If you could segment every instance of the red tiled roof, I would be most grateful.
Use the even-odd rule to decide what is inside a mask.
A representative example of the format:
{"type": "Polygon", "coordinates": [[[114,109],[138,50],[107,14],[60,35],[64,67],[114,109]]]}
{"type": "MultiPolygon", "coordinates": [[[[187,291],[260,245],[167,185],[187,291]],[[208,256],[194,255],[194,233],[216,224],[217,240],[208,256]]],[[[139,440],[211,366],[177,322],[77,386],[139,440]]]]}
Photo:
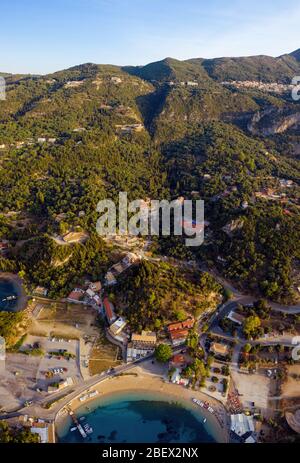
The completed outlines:
{"type": "Polygon", "coordinates": [[[113,318],[113,312],[108,298],[106,296],[103,301],[103,305],[105,310],[106,315],[109,320],[113,318]]]}
{"type": "Polygon", "coordinates": [[[187,328],[189,329],[193,327],[194,325],[194,319],[192,318],[190,318],[182,322],[173,323],[168,326],[168,331],[170,332],[178,330],[183,330],[181,329],[187,328]]]}
{"type": "Polygon", "coordinates": [[[82,293],[78,291],[73,291],[69,294],[68,299],[76,300],[79,301],[82,297],[82,293]]]}
{"type": "Polygon", "coordinates": [[[178,330],[180,331],[171,332],[170,335],[172,340],[175,339],[183,338],[187,337],[189,332],[187,331],[189,330],[178,330]]]}
{"type": "Polygon", "coordinates": [[[192,319],[188,319],[183,322],[182,323],[182,327],[185,328],[193,328],[194,324],[194,319],[190,318],[192,319]]]}
{"type": "Polygon", "coordinates": [[[183,355],[177,354],[179,355],[174,355],[171,361],[174,364],[183,364],[187,361],[185,361],[185,357],[183,355]]]}
{"type": "Polygon", "coordinates": [[[182,323],[180,322],[178,323],[174,323],[168,326],[168,331],[171,332],[177,330],[182,329],[182,323]]]}

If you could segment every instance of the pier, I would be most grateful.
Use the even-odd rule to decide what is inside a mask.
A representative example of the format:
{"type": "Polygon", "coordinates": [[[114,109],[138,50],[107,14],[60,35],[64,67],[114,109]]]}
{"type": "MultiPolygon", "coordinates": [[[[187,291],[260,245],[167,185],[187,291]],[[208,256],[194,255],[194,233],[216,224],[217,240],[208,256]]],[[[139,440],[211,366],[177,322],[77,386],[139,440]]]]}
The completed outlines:
{"type": "Polygon", "coordinates": [[[87,438],[87,434],[84,430],[82,426],[77,418],[77,417],[73,411],[71,410],[70,409],[69,414],[70,416],[73,421],[74,424],[77,428],[79,432],[84,439],[87,438]]]}

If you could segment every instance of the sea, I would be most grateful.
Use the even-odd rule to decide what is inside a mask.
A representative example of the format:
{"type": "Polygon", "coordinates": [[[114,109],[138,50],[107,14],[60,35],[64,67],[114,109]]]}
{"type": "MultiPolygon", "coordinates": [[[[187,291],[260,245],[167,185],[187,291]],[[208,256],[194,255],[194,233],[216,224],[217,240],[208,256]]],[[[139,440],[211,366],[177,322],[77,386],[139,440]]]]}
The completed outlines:
{"type": "Polygon", "coordinates": [[[8,311],[13,312],[17,310],[18,304],[19,291],[17,286],[14,281],[4,278],[0,278],[0,312],[3,311],[8,311]]]}
{"type": "Polygon", "coordinates": [[[93,431],[87,438],[83,439],[77,429],[72,432],[73,424],[68,416],[56,429],[59,443],[97,443],[101,444],[126,443],[213,443],[218,441],[218,432],[211,418],[206,419],[202,413],[201,409],[195,410],[193,404],[173,402],[166,396],[158,393],[134,392],[119,393],[99,399],[94,403],[77,409],[76,414],[83,426],[87,423],[92,427],[93,431]]]}

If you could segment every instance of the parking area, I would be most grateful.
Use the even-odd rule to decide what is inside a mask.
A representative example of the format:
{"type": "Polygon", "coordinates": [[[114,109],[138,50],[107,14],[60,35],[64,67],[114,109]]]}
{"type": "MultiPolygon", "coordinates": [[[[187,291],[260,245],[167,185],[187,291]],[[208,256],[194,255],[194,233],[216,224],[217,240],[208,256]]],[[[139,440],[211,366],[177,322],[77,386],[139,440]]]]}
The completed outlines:
{"type": "Polygon", "coordinates": [[[26,340],[21,349],[28,349],[36,347],[42,350],[45,354],[40,359],[39,365],[36,376],[36,388],[42,391],[47,391],[50,384],[71,378],[75,384],[81,377],[79,367],[79,341],[75,340],[66,340],[62,338],[33,336],[29,335],[26,340]]]}
{"type": "Polygon", "coordinates": [[[254,374],[248,374],[244,372],[232,371],[232,377],[237,390],[239,394],[239,399],[241,403],[245,409],[252,408],[256,408],[260,409],[265,412],[269,410],[269,398],[272,386],[271,382],[272,380],[266,375],[266,371],[264,369],[260,369],[254,374]]]}
{"type": "Polygon", "coordinates": [[[13,411],[23,405],[26,401],[30,401],[39,398],[39,394],[36,390],[36,379],[40,362],[40,358],[36,357],[32,357],[22,354],[17,353],[15,354],[8,353],[6,356],[5,369],[1,372],[0,381],[0,407],[5,411],[13,411]]]}

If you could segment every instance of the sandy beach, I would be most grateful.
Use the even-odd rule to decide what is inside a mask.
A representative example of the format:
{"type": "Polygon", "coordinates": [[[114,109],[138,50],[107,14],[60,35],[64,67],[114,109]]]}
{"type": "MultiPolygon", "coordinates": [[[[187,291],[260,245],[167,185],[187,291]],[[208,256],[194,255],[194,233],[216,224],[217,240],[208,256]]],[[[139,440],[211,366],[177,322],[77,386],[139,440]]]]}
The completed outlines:
{"type": "MultiPolygon", "coordinates": [[[[97,404],[101,403],[101,399],[120,393],[124,393],[144,392],[145,396],[150,394],[154,395],[157,394],[162,397],[171,402],[177,402],[189,409],[199,413],[205,417],[213,430],[214,436],[218,442],[222,443],[229,441],[226,411],[221,403],[214,399],[200,392],[191,390],[181,386],[172,384],[164,380],[159,371],[159,366],[153,368],[154,371],[150,371],[145,368],[138,367],[134,369],[128,374],[111,378],[104,381],[86,391],[93,391],[97,390],[99,393],[96,400],[97,404]],[[214,415],[202,408],[192,402],[193,398],[207,402],[216,410],[214,415]]],[[[78,398],[85,394],[81,393],[78,397],[72,400],[68,405],[69,409],[75,411],[84,405],[91,407],[91,403],[96,399],[87,400],[83,404],[78,398]]],[[[66,407],[57,414],[56,421],[56,426],[59,428],[66,419],[66,407]]]]}

